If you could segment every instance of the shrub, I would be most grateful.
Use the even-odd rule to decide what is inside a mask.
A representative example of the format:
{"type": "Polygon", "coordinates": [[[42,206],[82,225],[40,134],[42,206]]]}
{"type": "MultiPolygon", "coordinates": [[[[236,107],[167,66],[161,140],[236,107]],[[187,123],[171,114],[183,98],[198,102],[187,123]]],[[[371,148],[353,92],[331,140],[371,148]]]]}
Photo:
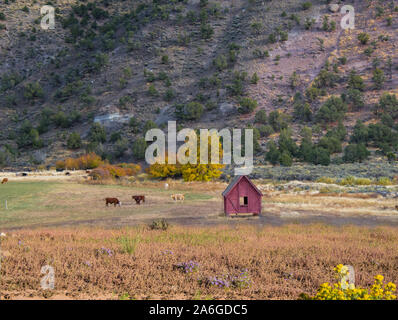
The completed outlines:
{"type": "Polygon", "coordinates": [[[334,153],[338,153],[342,151],[341,145],[341,141],[336,137],[335,136],[327,137],[325,136],[320,139],[318,143],[318,146],[323,148],[329,151],[329,153],[333,154],[334,153]]]}
{"type": "Polygon", "coordinates": [[[324,88],[329,87],[331,88],[335,86],[336,83],[339,79],[338,75],[333,72],[331,72],[324,68],[320,71],[319,75],[315,78],[314,82],[314,86],[320,89],[324,88]]]}
{"type": "Polygon", "coordinates": [[[312,297],[304,293],[300,295],[300,298],[306,300],[395,300],[396,296],[393,294],[396,290],[396,285],[391,282],[385,285],[383,283],[384,278],[381,274],[374,277],[374,283],[370,289],[361,288],[347,282],[349,271],[347,267],[340,264],[335,267],[334,270],[336,272],[339,282],[332,285],[328,283],[323,283],[317,291],[316,295],[312,297]]]}
{"type": "Polygon", "coordinates": [[[344,119],[344,115],[347,110],[347,106],[340,97],[338,97],[334,96],[334,97],[329,98],[321,107],[318,112],[317,111],[316,118],[317,122],[327,123],[336,121],[344,119]]]}
{"type": "Polygon", "coordinates": [[[81,138],[79,133],[74,132],[70,134],[67,141],[67,147],[70,149],[77,149],[81,148],[82,144],[81,138]]]}
{"type": "Polygon", "coordinates": [[[347,57],[345,56],[343,56],[338,59],[340,63],[340,64],[345,65],[346,65],[347,61],[347,57]]]}
{"type": "Polygon", "coordinates": [[[312,28],[316,21],[314,18],[306,18],[305,23],[304,25],[306,30],[310,30],[312,28]]]}
{"type": "Polygon", "coordinates": [[[268,119],[267,116],[266,111],[264,110],[260,110],[256,113],[254,121],[256,123],[264,124],[267,124],[268,119]]]}
{"type": "Polygon", "coordinates": [[[323,91],[317,87],[311,86],[311,87],[307,89],[305,94],[306,94],[307,99],[311,102],[315,101],[319,96],[323,95],[323,91]]]}
{"type": "Polygon", "coordinates": [[[312,7],[312,3],[309,1],[307,1],[303,3],[302,4],[301,6],[303,10],[307,10],[311,8],[312,7]]]}
{"type": "Polygon", "coordinates": [[[145,157],[145,153],[147,145],[147,144],[144,138],[139,138],[135,141],[134,142],[132,148],[133,156],[138,160],[143,160],[145,157]]]}
{"type": "Polygon", "coordinates": [[[109,63],[109,58],[107,54],[103,53],[99,53],[95,55],[95,57],[94,61],[90,66],[93,71],[98,72],[109,63]]]}
{"type": "Polygon", "coordinates": [[[90,172],[90,176],[95,180],[104,180],[114,178],[118,178],[126,176],[133,176],[137,174],[137,173],[141,171],[141,167],[139,165],[133,164],[122,164],[114,165],[104,164],[94,169],[90,172]]]}
{"type": "Polygon", "coordinates": [[[384,71],[380,69],[376,68],[373,72],[373,76],[372,79],[375,85],[376,90],[377,89],[381,89],[382,88],[385,81],[385,78],[384,71]]]}
{"type": "Polygon", "coordinates": [[[155,84],[151,84],[148,88],[148,94],[151,96],[157,96],[158,94],[158,92],[154,85],[155,84]]]}
{"type": "Polygon", "coordinates": [[[232,81],[232,84],[226,87],[230,90],[232,96],[239,96],[244,94],[244,82],[246,74],[245,72],[239,73],[240,72],[236,72],[232,81]]]}
{"type": "Polygon", "coordinates": [[[97,167],[104,164],[100,156],[99,156],[94,153],[89,153],[77,158],[66,158],[64,161],[60,160],[56,162],[56,168],[67,169],[75,169],[75,170],[79,169],[83,170],[90,169],[98,168],[97,167]]]}
{"type": "Polygon", "coordinates": [[[43,90],[39,82],[31,82],[33,83],[28,83],[24,88],[24,96],[28,101],[32,101],[37,98],[41,98],[45,95],[44,94],[43,90]]]}
{"type": "Polygon", "coordinates": [[[379,179],[378,177],[376,184],[377,182],[377,185],[387,186],[389,185],[393,185],[393,182],[387,177],[380,177],[379,179]]]}
{"type": "Polygon", "coordinates": [[[289,116],[276,110],[269,113],[268,120],[269,125],[271,125],[274,130],[274,131],[278,132],[284,129],[288,128],[288,121],[289,123],[291,119],[290,116],[289,116]]]}
{"type": "Polygon", "coordinates": [[[280,152],[283,153],[283,151],[288,151],[289,155],[296,156],[298,152],[298,149],[296,144],[292,138],[291,135],[291,130],[289,129],[283,129],[280,134],[278,142],[280,152]]]}
{"type": "Polygon", "coordinates": [[[362,91],[364,91],[365,87],[364,81],[361,76],[357,74],[355,70],[352,70],[350,73],[348,80],[348,87],[351,89],[356,89],[362,91]]]}
{"type": "Polygon", "coordinates": [[[131,117],[129,121],[129,126],[132,128],[133,132],[133,133],[137,133],[138,131],[139,126],[139,122],[136,117],[131,117]]]}
{"type": "Polygon", "coordinates": [[[150,229],[153,230],[162,230],[164,231],[168,229],[170,225],[169,224],[163,217],[162,219],[158,219],[153,221],[149,226],[150,229]]]}
{"type": "Polygon", "coordinates": [[[89,139],[91,142],[98,143],[102,143],[106,142],[107,138],[106,137],[106,133],[105,128],[98,123],[94,123],[90,129],[89,134],[89,139]]]}
{"type": "Polygon", "coordinates": [[[359,110],[363,108],[365,104],[364,99],[363,93],[359,90],[355,89],[348,89],[342,96],[342,97],[344,101],[345,102],[351,105],[352,105],[352,110],[359,110]]]}
{"type": "Polygon", "coordinates": [[[251,25],[251,27],[252,33],[257,35],[260,34],[261,31],[263,27],[263,24],[259,21],[254,21],[251,25]]]}
{"type": "MultiPolygon", "coordinates": [[[[197,164],[191,164],[189,163],[182,165],[178,163],[174,164],[168,164],[168,156],[164,159],[164,163],[157,163],[150,165],[147,171],[151,176],[156,178],[177,177],[182,176],[185,181],[210,181],[219,178],[221,174],[221,169],[225,166],[221,164],[211,164],[211,160],[209,159],[209,164],[204,164],[200,163],[200,139],[198,139],[197,144],[198,149],[197,150],[197,164]]],[[[222,146],[219,142],[219,158],[222,159],[222,146]]],[[[210,153],[211,144],[211,139],[209,136],[209,147],[208,154],[210,158],[211,151],[210,153]]]]}
{"type": "Polygon", "coordinates": [[[335,178],[327,177],[323,177],[319,178],[315,181],[319,183],[334,184],[336,183],[336,179],[335,178]]]}
{"type": "Polygon", "coordinates": [[[213,60],[213,64],[217,69],[217,70],[221,71],[227,68],[228,66],[228,64],[227,59],[225,55],[219,55],[213,60]]]}
{"type": "Polygon", "coordinates": [[[273,165],[276,165],[278,162],[279,164],[280,156],[280,152],[277,147],[274,141],[271,140],[268,144],[268,150],[265,156],[265,160],[269,162],[273,165]]]}
{"type": "Polygon", "coordinates": [[[128,140],[124,138],[122,138],[117,140],[114,146],[114,154],[115,158],[119,158],[123,156],[124,154],[128,149],[128,140]]]}
{"type": "Polygon", "coordinates": [[[37,129],[40,135],[41,134],[47,132],[51,123],[52,110],[48,108],[44,108],[41,114],[41,115],[37,129]]]}
{"type": "Polygon", "coordinates": [[[294,104],[294,109],[293,114],[295,119],[307,122],[312,120],[312,112],[309,104],[307,103],[303,103],[299,102],[294,104]]]}
{"type": "Polygon", "coordinates": [[[274,132],[273,128],[269,125],[259,125],[257,128],[259,132],[261,137],[268,137],[270,135],[274,133],[274,132]]]}
{"type": "Polygon", "coordinates": [[[354,127],[353,132],[350,139],[350,142],[357,143],[367,143],[369,136],[368,127],[363,124],[361,120],[358,119],[355,126],[354,127]]]}
{"type": "Polygon", "coordinates": [[[174,89],[168,88],[165,93],[164,96],[164,100],[166,101],[170,101],[174,99],[175,95],[174,91],[172,90],[174,89]]]}
{"type": "Polygon", "coordinates": [[[11,73],[5,74],[1,77],[0,86],[0,91],[5,91],[14,87],[19,84],[22,80],[22,78],[19,74],[14,72],[9,72],[11,73]]]}
{"type": "Polygon", "coordinates": [[[9,164],[10,156],[9,158],[9,153],[6,151],[0,150],[0,167],[3,167],[9,164]]]}
{"type": "Polygon", "coordinates": [[[358,36],[358,39],[362,45],[363,45],[367,44],[370,38],[369,34],[362,32],[364,33],[360,33],[358,36]]]}
{"type": "Polygon", "coordinates": [[[145,122],[143,129],[144,134],[146,134],[147,131],[155,128],[158,128],[157,124],[153,121],[151,120],[149,120],[145,122]]]}
{"type": "Polygon", "coordinates": [[[398,144],[398,134],[385,125],[381,123],[376,123],[378,124],[370,124],[368,127],[368,137],[369,141],[373,141],[374,145],[383,149],[386,149],[386,147],[394,146],[394,148],[396,148],[398,144]]]}
{"type": "Polygon", "coordinates": [[[257,74],[258,73],[254,73],[252,76],[251,81],[250,79],[251,84],[257,84],[259,80],[259,78],[257,74]]]}
{"type": "Polygon", "coordinates": [[[292,166],[293,162],[292,155],[291,157],[290,153],[286,150],[281,153],[280,160],[281,165],[286,166],[292,166]]]}
{"type": "Polygon", "coordinates": [[[344,150],[343,161],[351,163],[356,162],[362,162],[362,161],[367,159],[370,154],[365,145],[361,143],[357,144],[349,144],[344,150]]]}
{"type": "Polygon", "coordinates": [[[71,122],[69,120],[67,116],[64,112],[60,111],[53,115],[52,119],[57,127],[67,128],[71,126],[71,122]]]}
{"type": "Polygon", "coordinates": [[[384,94],[379,98],[378,110],[379,110],[388,114],[394,119],[398,118],[398,100],[395,94],[382,93],[384,94]]]}
{"type": "Polygon", "coordinates": [[[213,28],[208,24],[202,23],[201,25],[200,32],[202,39],[209,39],[213,36],[214,32],[213,28]]]}
{"type": "Polygon", "coordinates": [[[163,55],[161,59],[162,64],[168,64],[169,63],[169,59],[168,55],[163,55]]]}
{"type": "Polygon", "coordinates": [[[19,131],[19,133],[16,141],[19,148],[29,147],[40,148],[43,146],[43,141],[39,138],[39,134],[38,130],[33,128],[31,124],[27,119],[22,125],[19,131]]]}
{"type": "Polygon", "coordinates": [[[247,97],[240,99],[240,106],[238,109],[239,112],[244,114],[249,113],[251,113],[256,107],[257,109],[258,104],[256,100],[247,97]]]}
{"type": "Polygon", "coordinates": [[[168,158],[167,155],[164,161],[164,164],[158,163],[151,164],[147,170],[147,171],[152,177],[157,178],[163,178],[176,177],[181,176],[181,166],[179,163],[175,164],[169,164],[168,162],[168,158]]]}
{"type": "Polygon", "coordinates": [[[203,105],[198,102],[192,101],[185,105],[179,104],[181,105],[176,105],[176,115],[178,119],[185,120],[198,120],[202,115],[204,110],[203,105]]]}

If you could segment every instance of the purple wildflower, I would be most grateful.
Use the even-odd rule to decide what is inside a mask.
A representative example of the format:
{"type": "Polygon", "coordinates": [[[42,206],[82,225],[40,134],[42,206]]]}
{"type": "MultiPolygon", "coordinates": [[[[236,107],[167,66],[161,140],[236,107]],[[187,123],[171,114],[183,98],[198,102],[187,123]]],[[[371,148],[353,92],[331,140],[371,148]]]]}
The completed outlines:
{"type": "Polygon", "coordinates": [[[190,262],[183,262],[176,265],[177,268],[182,270],[183,272],[187,273],[191,273],[195,271],[199,268],[199,264],[193,261],[188,261],[190,262]]]}
{"type": "Polygon", "coordinates": [[[99,251],[98,249],[98,253],[101,254],[108,254],[106,255],[111,256],[113,255],[113,251],[110,249],[102,247],[99,251]]]}

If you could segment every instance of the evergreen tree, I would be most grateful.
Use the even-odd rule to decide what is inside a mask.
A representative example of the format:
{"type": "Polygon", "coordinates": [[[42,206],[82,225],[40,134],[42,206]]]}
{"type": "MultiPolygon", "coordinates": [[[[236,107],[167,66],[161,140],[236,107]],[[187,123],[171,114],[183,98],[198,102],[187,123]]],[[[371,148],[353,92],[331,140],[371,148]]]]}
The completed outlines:
{"type": "Polygon", "coordinates": [[[281,153],[280,160],[281,165],[286,166],[292,166],[293,162],[293,160],[291,154],[286,150],[285,150],[281,153]]]}
{"type": "Polygon", "coordinates": [[[275,142],[271,140],[268,144],[268,152],[266,153],[265,160],[269,162],[273,165],[276,165],[278,162],[279,164],[280,157],[280,153],[277,147],[275,142]]]}

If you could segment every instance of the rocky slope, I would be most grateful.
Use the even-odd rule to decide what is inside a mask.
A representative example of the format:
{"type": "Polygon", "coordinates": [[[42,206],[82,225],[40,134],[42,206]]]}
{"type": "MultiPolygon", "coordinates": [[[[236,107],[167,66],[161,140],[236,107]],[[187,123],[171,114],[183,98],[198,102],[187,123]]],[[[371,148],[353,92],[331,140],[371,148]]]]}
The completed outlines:
{"type": "MultiPolygon", "coordinates": [[[[338,4],[339,9],[345,2],[320,0],[307,1],[283,0],[170,1],[78,1],[74,0],[36,1],[9,0],[0,2],[0,126],[0,148],[3,153],[3,165],[13,166],[39,164],[53,165],[57,159],[91,150],[101,153],[114,161],[135,161],[132,144],[143,135],[145,121],[151,120],[161,127],[169,120],[176,119],[176,105],[194,101],[203,105],[204,111],[197,116],[178,120],[181,126],[196,128],[246,127],[253,123],[255,113],[262,109],[268,113],[276,109],[288,115],[293,113],[293,96],[298,92],[305,93],[324,66],[329,63],[339,77],[339,81],[322,96],[309,103],[314,114],[327,98],[344,92],[349,73],[354,68],[365,81],[365,106],[358,110],[348,110],[343,122],[350,133],[357,118],[369,123],[377,121],[373,110],[383,92],[398,93],[397,60],[397,1],[352,1],[356,13],[355,30],[343,30],[340,25],[343,15],[329,4],[338,4]],[[55,30],[43,30],[40,26],[40,8],[47,3],[55,7],[55,30]],[[90,144],[90,130],[94,121],[106,127],[107,139],[99,144],[90,144]],[[372,82],[375,58],[379,59],[379,67],[387,74],[382,89],[375,89],[372,82]],[[242,95],[256,100],[258,105],[254,111],[243,114],[238,112],[242,95]],[[370,37],[369,43],[376,41],[370,54],[363,53],[368,46],[361,45],[357,38],[360,33],[367,33],[370,37]],[[81,136],[83,142],[72,148],[66,144],[71,131],[81,136]],[[27,144],[17,138],[37,127],[37,133],[28,134],[27,144]],[[329,30],[323,26],[328,15],[329,30]],[[258,75],[258,81],[251,81],[254,74],[258,75]],[[130,124],[131,117],[136,118],[136,123],[130,124]]],[[[315,127],[315,122],[302,123],[293,119],[291,123],[294,139],[300,140],[300,130],[304,126],[315,127]]],[[[278,137],[277,133],[260,139],[264,150],[267,141],[278,137]]],[[[325,133],[326,127],[313,131],[315,141],[325,133]]]]}

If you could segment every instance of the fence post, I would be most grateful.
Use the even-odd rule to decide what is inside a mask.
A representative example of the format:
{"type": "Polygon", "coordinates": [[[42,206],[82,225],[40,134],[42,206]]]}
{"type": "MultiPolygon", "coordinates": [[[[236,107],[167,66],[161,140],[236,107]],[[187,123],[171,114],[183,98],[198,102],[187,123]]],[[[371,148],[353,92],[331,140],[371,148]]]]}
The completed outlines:
{"type": "Polygon", "coordinates": [[[5,207],[7,211],[8,209],[7,200],[5,200],[5,207]]]}

